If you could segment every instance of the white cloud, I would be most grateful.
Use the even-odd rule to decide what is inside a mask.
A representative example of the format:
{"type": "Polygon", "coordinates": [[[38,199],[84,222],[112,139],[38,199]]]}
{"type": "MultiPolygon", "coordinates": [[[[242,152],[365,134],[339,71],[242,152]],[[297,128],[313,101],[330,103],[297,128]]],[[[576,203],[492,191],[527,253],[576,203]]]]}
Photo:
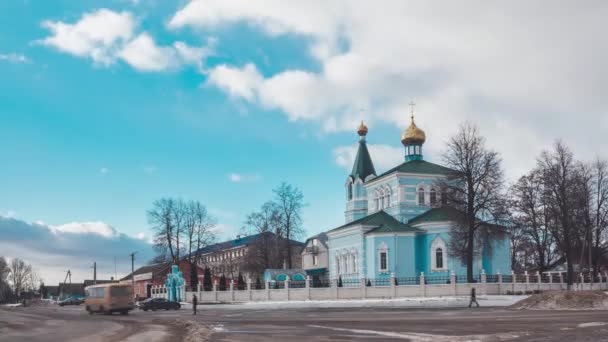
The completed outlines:
{"type": "MultiPolygon", "coordinates": [[[[396,147],[388,145],[378,144],[368,144],[367,146],[375,168],[378,175],[383,172],[403,162],[404,162],[404,149],[401,147],[396,147]]],[[[335,147],[332,152],[337,165],[343,167],[346,171],[350,172],[352,169],[358,148],[358,144],[342,146],[335,147]]]]}
{"type": "Polygon", "coordinates": [[[270,109],[280,109],[291,120],[317,121],[326,132],[353,130],[359,120],[388,123],[403,128],[408,124],[408,102],[413,98],[417,103],[417,122],[428,134],[427,150],[436,153],[464,119],[477,123],[491,146],[501,151],[508,169],[524,169],[537,152],[558,137],[565,138],[583,158],[591,158],[595,153],[608,149],[603,133],[608,129],[603,98],[608,89],[608,40],[596,40],[598,32],[607,31],[608,3],[598,1],[584,5],[564,2],[557,6],[551,1],[483,4],[476,2],[460,3],[424,1],[415,2],[387,1],[380,7],[372,2],[280,1],[272,2],[204,0],[193,0],[177,12],[169,22],[169,27],[176,29],[188,26],[205,29],[238,23],[246,23],[271,37],[287,34],[307,37],[309,52],[320,65],[319,71],[285,69],[262,79],[255,66],[248,64],[245,68],[223,65],[209,71],[217,78],[208,81],[233,96],[270,109]],[[369,109],[361,116],[360,107],[369,109]]]}
{"type": "Polygon", "coordinates": [[[248,174],[234,173],[230,173],[228,176],[229,180],[236,183],[241,182],[255,182],[260,180],[261,176],[258,174],[248,174]]]}
{"type": "Polygon", "coordinates": [[[224,65],[220,65],[213,68],[209,71],[208,78],[208,83],[217,87],[223,90],[232,96],[238,98],[243,98],[250,101],[254,100],[255,92],[262,82],[263,77],[258,71],[254,64],[248,63],[241,69],[224,65]]]}
{"type": "Polygon", "coordinates": [[[62,233],[83,234],[87,233],[92,234],[96,234],[104,237],[109,238],[117,236],[117,232],[114,228],[103,222],[73,222],[71,223],[64,224],[57,226],[51,226],[52,230],[57,233],[62,233]]]}
{"type": "Polygon", "coordinates": [[[14,53],[2,54],[0,52],[0,61],[6,61],[12,63],[27,63],[30,61],[29,60],[25,55],[21,54],[14,53]]]}
{"type": "Polygon", "coordinates": [[[50,226],[40,222],[36,223],[30,223],[17,219],[0,216],[0,230],[2,234],[0,241],[0,255],[7,257],[20,257],[31,263],[36,271],[40,273],[46,284],[54,285],[63,280],[66,270],[70,269],[72,273],[72,282],[79,282],[85,279],[92,279],[91,265],[97,261],[99,279],[108,279],[114,275],[114,261],[116,260],[117,276],[121,277],[130,272],[131,265],[128,254],[137,251],[136,267],[144,264],[153,258],[154,252],[149,241],[139,239],[120,233],[106,223],[100,222],[76,222],[54,226],[50,226]]]}
{"type": "Polygon", "coordinates": [[[171,46],[159,46],[147,32],[137,33],[137,23],[133,16],[130,12],[116,12],[106,9],[102,9],[86,13],[74,24],[58,21],[44,21],[41,25],[51,31],[51,35],[37,42],[44,45],[53,47],[60,51],[76,56],[91,58],[96,64],[107,66],[115,63],[119,58],[137,70],[145,72],[156,72],[176,69],[184,65],[194,65],[202,70],[204,60],[212,53],[216,42],[214,38],[209,38],[205,46],[193,47],[179,40],[171,46]]]}
{"type": "Polygon", "coordinates": [[[142,33],[134,39],[125,45],[123,49],[118,54],[123,60],[136,69],[142,71],[161,71],[174,68],[178,66],[178,62],[175,51],[169,47],[159,47],[148,33],[142,33]]]}
{"type": "Polygon", "coordinates": [[[50,36],[40,41],[42,44],[53,47],[61,51],[80,57],[89,57],[96,63],[107,65],[114,62],[116,51],[124,42],[129,40],[133,35],[136,23],[131,13],[127,12],[122,12],[118,13],[107,9],[99,9],[97,11],[86,13],[76,23],[71,24],[60,21],[52,21],[48,20],[43,22],[42,26],[52,32],[50,36]]]}
{"type": "Polygon", "coordinates": [[[105,167],[103,167],[98,171],[102,174],[108,174],[110,171],[110,169],[105,167]]]}

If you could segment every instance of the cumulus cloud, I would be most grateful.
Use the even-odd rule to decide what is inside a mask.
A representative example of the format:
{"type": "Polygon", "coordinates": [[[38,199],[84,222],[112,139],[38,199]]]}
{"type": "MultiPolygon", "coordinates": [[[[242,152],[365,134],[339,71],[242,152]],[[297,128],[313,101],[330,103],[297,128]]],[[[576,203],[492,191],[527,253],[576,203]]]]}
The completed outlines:
{"type": "Polygon", "coordinates": [[[238,98],[242,98],[250,101],[254,100],[257,90],[261,83],[263,78],[253,63],[249,63],[241,68],[224,65],[219,65],[211,69],[208,74],[208,83],[217,87],[223,90],[233,97],[238,98]]]}
{"type": "Polygon", "coordinates": [[[177,41],[171,46],[159,46],[148,32],[137,33],[138,23],[130,12],[116,12],[106,9],[101,9],[83,15],[76,23],[68,23],[60,21],[43,21],[42,26],[50,31],[51,35],[39,41],[41,44],[55,48],[60,51],[79,57],[87,57],[92,59],[95,64],[108,66],[120,59],[137,70],[145,72],[156,72],[176,69],[184,65],[194,65],[202,69],[203,60],[212,53],[215,42],[212,38],[208,39],[206,45],[199,47],[193,47],[181,41],[177,41]]]}
{"type": "Polygon", "coordinates": [[[135,19],[130,12],[122,12],[118,13],[107,9],[100,9],[96,11],[84,14],[79,21],[73,24],[67,23],[60,21],[52,21],[48,20],[43,22],[42,26],[51,32],[51,36],[41,40],[42,44],[53,47],[61,51],[80,57],[90,57],[94,62],[107,65],[114,62],[116,51],[120,48],[121,44],[129,40],[133,36],[136,25],[135,19]]]}
{"type": "Polygon", "coordinates": [[[108,279],[114,275],[114,260],[117,259],[117,272],[119,277],[127,274],[130,270],[129,252],[138,251],[136,264],[140,265],[151,260],[154,254],[151,244],[147,241],[120,233],[114,228],[102,222],[76,222],[55,226],[50,226],[41,222],[35,223],[29,223],[18,219],[0,216],[0,231],[2,235],[0,242],[0,255],[7,257],[19,257],[28,261],[41,275],[47,284],[55,284],[63,280],[66,271],[70,269],[73,275],[71,279],[75,282],[93,278],[90,267],[95,260],[98,265],[98,277],[108,279]]]}
{"type": "MultiPolygon", "coordinates": [[[[403,162],[404,162],[404,149],[401,147],[396,147],[388,145],[378,144],[368,144],[367,146],[371,156],[377,174],[379,174],[403,162]]],[[[337,165],[343,167],[346,171],[350,172],[352,169],[358,148],[358,144],[352,144],[354,145],[340,146],[334,148],[332,152],[337,165]]]]}
{"type": "Polygon", "coordinates": [[[300,35],[308,38],[310,55],[320,64],[318,71],[286,69],[261,79],[254,66],[218,66],[217,74],[229,74],[209,82],[231,95],[264,107],[283,111],[290,121],[305,120],[318,122],[326,132],[352,130],[359,119],[392,124],[402,128],[407,125],[408,102],[413,98],[417,103],[417,123],[427,131],[429,151],[439,151],[449,135],[455,132],[460,121],[469,120],[479,125],[489,144],[502,152],[508,168],[523,170],[536,153],[561,136],[586,158],[608,148],[608,144],[602,137],[608,126],[604,97],[608,86],[604,81],[608,76],[608,42],[592,38],[607,29],[608,3],[594,1],[583,6],[566,2],[503,3],[483,4],[473,1],[465,3],[385,1],[380,8],[372,2],[280,1],[263,3],[246,1],[193,0],[176,12],[169,22],[169,27],[175,29],[186,27],[204,29],[244,22],[271,38],[278,35],[300,35]],[[358,111],[360,107],[368,108],[362,119],[358,111]]]}

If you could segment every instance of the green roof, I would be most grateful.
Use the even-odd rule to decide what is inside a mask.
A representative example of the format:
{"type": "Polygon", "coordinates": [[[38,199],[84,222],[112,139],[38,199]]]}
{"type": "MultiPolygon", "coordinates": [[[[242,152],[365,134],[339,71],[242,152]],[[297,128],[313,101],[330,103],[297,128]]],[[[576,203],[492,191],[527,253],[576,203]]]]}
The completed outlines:
{"type": "Polygon", "coordinates": [[[450,207],[436,207],[438,208],[433,208],[409,220],[408,223],[409,225],[428,222],[452,221],[456,220],[456,219],[459,214],[454,208],[450,207]]]}
{"type": "Polygon", "coordinates": [[[401,223],[391,215],[383,211],[379,211],[375,213],[349,223],[331,230],[331,231],[335,231],[341,229],[358,225],[378,226],[369,232],[367,233],[396,232],[413,232],[420,231],[419,229],[411,227],[410,225],[401,223]]]}
{"type": "Polygon", "coordinates": [[[376,180],[390,174],[397,172],[419,174],[432,174],[447,175],[456,171],[446,167],[432,163],[422,160],[414,160],[410,161],[407,161],[385,172],[377,177],[376,180]]]}
{"type": "Polygon", "coordinates": [[[364,181],[368,175],[377,175],[375,170],[368,150],[366,145],[365,140],[360,140],[358,149],[356,157],[351,174],[350,175],[355,179],[359,178],[364,181]]]}

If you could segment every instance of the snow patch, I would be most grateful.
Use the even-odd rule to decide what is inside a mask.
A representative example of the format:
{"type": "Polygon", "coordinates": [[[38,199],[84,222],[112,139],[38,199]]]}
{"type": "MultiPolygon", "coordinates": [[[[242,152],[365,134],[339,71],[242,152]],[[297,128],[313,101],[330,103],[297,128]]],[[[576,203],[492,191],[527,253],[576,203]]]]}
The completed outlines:
{"type": "Polygon", "coordinates": [[[607,322],[589,322],[587,323],[582,323],[577,326],[579,328],[584,328],[591,327],[602,326],[608,324],[607,322]]]}

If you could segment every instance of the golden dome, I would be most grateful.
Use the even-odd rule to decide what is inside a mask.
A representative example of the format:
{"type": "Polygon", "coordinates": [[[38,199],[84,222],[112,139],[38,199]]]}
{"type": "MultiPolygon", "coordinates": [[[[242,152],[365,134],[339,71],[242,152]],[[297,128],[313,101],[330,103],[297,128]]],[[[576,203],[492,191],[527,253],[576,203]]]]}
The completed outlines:
{"type": "Polygon", "coordinates": [[[358,128],[357,132],[359,135],[360,136],[366,136],[366,135],[368,132],[368,128],[364,123],[362,120],[358,128]]]}
{"type": "Polygon", "coordinates": [[[426,138],[425,133],[422,129],[418,128],[414,122],[413,114],[412,117],[410,126],[404,130],[401,136],[401,141],[403,145],[416,144],[424,144],[426,138]]]}

